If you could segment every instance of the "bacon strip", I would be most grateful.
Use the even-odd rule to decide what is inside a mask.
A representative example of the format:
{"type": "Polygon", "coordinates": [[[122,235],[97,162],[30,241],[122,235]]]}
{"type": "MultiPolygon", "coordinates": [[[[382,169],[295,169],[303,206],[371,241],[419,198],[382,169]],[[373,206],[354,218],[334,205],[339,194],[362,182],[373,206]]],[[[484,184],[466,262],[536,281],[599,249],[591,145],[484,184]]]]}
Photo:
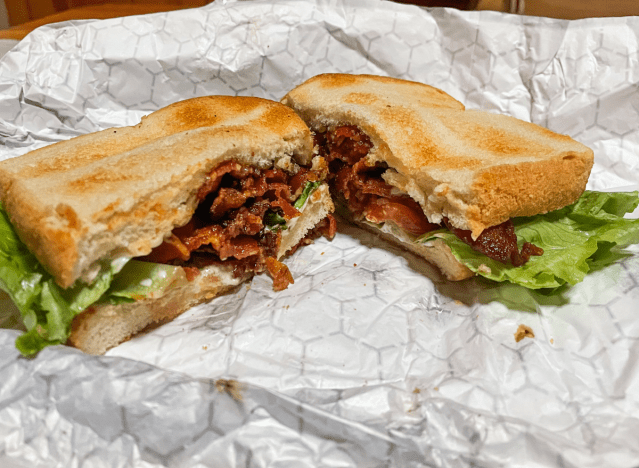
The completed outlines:
{"type": "Polygon", "coordinates": [[[291,203],[292,197],[290,186],[281,183],[277,184],[273,183],[269,188],[269,192],[274,198],[272,201],[272,205],[278,207],[282,210],[284,219],[289,220],[298,216],[301,214],[291,203]]]}
{"type": "Polygon", "coordinates": [[[241,165],[239,163],[232,161],[228,161],[215,168],[206,178],[205,181],[198,191],[197,197],[198,201],[202,200],[210,193],[218,189],[223,177],[226,174],[233,171],[237,171],[241,169],[241,165]]]}
{"type": "Polygon", "coordinates": [[[187,260],[190,255],[190,251],[176,235],[172,234],[169,238],[165,239],[161,245],[157,247],[148,255],[141,258],[141,260],[156,263],[161,263],[165,264],[174,259],[187,260]]]}
{"type": "Polygon", "coordinates": [[[497,260],[503,263],[511,262],[513,266],[520,266],[524,264],[529,260],[530,256],[539,256],[543,254],[543,249],[528,242],[524,243],[521,253],[518,248],[517,239],[511,219],[501,224],[487,228],[482,233],[475,241],[472,238],[470,230],[462,230],[452,226],[447,218],[444,218],[444,223],[448,229],[464,242],[471,246],[474,250],[478,251],[493,259],[497,260]]]}
{"type": "Polygon", "coordinates": [[[293,284],[294,281],[291,273],[287,266],[272,257],[267,257],[265,260],[268,273],[273,278],[273,291],[280,291],[286,289],[289,284],[293,284]]]}
{"type": "Polygon", "coordinates": [[[260,249],[257,240],[247,236],[240,236],[227,242],[222,245],[218,253],[221,260],[224,260],[230,257],[233,257],[240,260],[251,256],[260,254],[260,249]]]}
{"type": "Polygon", "coordinates": [[[321,221],[315,229],[319,234],[319,236],[325,236],[329,241],[333,239],[337,231],[337,226],[336,219],[330,214],[321,221]]]}
{"type": "MultiPolygon", "coordinates": [[[[236,276],[241,276],[248,271],[259,273],[266,271],[273,277],[275,290],[285,289],[293,280],[288,268],[276,259],[281,241],[281,232],[266,231],[263,221],[266,212],[272,209],[288,220],[301,215],[293,205],[296,194],[307,181],[319,179],[318,173],[303,168],[293,177],[281,169],[275,168],[264,170],[228,161],[212,170],[196,194],[200,203],[195,215],[187,225],[175,229],[169,238],[143,259],[160,263],[173,263],[185,266],[189,279],[194,279],[199,268],[222,261],[233,265],[236,276]]],[[[322,230],[333,237],[335,233],[335,222],[332,218],[322,230]]]]}
{"type": "Polygon", "coordinates": [[[327,143],[329,150],[329,163],[336,158],[340,159],[350,165],[354,164],[367,155],[373,145],[368,137],[356,126],[341,126],[337,128],[327,136],[327,143]]]}
{"type": "Polygon", "coordinates": [[[233,188],[221,188],[218,195],[213,202],[210,209],[211,218],[216,219],[220,218],[230,210],[241,207],[247,200],[247,196],[241,192],[233,188]]]}

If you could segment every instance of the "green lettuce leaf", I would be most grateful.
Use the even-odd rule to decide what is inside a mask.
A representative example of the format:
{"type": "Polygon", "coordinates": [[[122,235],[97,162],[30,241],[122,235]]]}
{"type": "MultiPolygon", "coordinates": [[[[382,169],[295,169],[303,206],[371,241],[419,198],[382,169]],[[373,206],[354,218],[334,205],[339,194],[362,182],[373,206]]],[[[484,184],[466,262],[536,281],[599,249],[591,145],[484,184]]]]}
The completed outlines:
{"type": "MultiPolygon", "coordinates": [[[[286,230],[288,227],[284,218],[275,211],[270,210],[266,212],[264,219],[264,223],[266,227],[273,231],[282,230],[286,230]]],[[[321,181],[314,181],[316,182],[307,181],[300,196],[298,197],[293,206],[298,210],[301,210],[309,196],[316,188],[320,186],[321,181]]]]}
{"type": "Polygon", "coordinates": [[[271,230],[276,231],[280,229],[287,230],[286,219],[276,212],[269,209],[266,213],[263,220],[265,225],[271,230]]]}
{"type": "Polygon", "coordinates": [[[134,260],[130,260],[114,278],[109,289],[101,300],[113,303],[131,302],[146,298],[156,298],[161,297],[169,288],[188,282],[183,269],[175,266],[134,260]]]}
{"type": "Polygon", "coordinates": [[[633,211],[639,203],[637,192],[619,193],[585,192],[575,204],[544,215],[513,219],[520,247],[525,242],[530,242],[544,249],[544,255],[532,258],[523,266],[516,267],[493,260],[474,250],[450,232],[445,230],[431,232],[421,237],[417,242],[426,242],[438,237],[447,243],[458,260],[479,275],[495,281],[508,281],[531,289],[554,288],[567,284],[573,285],[583,280],[586,274],[596,268],[600,268],[625,256],[617,247],[639,243],[639,219],[623,219],[624,214],[633,211]]]}
{"type": "Polygon", "coordinates": [[[24,356],[32,356],[47,346],[65,343],[69,335],[73,318],[90,306],[99,302],[130,302],[145,297],[161,295],[165,289],[177,281],[186,280],[182,269],[168,265],[162,265],[137,261],[130,261],[122,267],[123,259],[113,262],[101,271],[90,285],[77,282],[73,287],[65,289],[58,286],[51,275],[45,270],[18,237],[10,222],[7,214],[0,204],[0,286],[11,298],[21,313],[27,332],[16,339],[16,347],[24,356]]]}
{"type": "Polygon", "coordinates": [[[303,207],[306,201],[310,195],[314,190],[320,186],[321,181],[314,181],[316,182],[307,181],[302,192],[302,193],[294,203],[294,207],[299,210],[303,207]]]}
{"type": "Polygon", "coordinates": [[[64,343],[68,337],[72,318],[98,300],[109,287],[114,272],[111,268],[101,272],[91,285],[78,285],[65,290],[59,287],[20,240],[14,230],[5,211],[0,206],[0,286],[11,298],[19,310],[28,331],[17,339],[16,346],[25,355],[32,355],[48,345],[64,343]]]}

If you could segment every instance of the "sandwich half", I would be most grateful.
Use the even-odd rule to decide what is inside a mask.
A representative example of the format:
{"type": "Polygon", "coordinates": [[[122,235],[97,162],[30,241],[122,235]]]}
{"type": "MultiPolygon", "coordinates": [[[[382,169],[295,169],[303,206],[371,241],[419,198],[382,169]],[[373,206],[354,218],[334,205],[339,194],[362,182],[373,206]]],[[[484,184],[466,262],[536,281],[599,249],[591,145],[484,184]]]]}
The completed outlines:
{"type": "Polygon", "coordinates": [[[292,110],[276,102],[250,97],[209,96],[178,102],[144,117],[137,126],[110,129],[70,139],[0,163],[0,182],[2,204],[0,286],[8,292],[23,315],[28,332],[16,342],[23,354],[34,354],[44,346],[67,342],[91,354],[101,354],[155,322],[169,321],[187,309],[235,287],[256,273],[269,272],[278,291],[294,281],[280,258],[318,235],[334,236],[333,206],[325,180],[327,166],[313,156],[310,130],[292,110]]]}
{"type": "MultiPolygon", "coordinates": [[[[462,104],[441,90],[419,83],[386,77],[363,75],[325,74],[312,78],[290,91],[281,102],[291,107],[309,126],[314,134],[317,153],[325,158],[329,167],[329,182],[339,212],[362,227],[378,233],[384,238],[416,253],[437,266],[449,280],[460,280],[478,274],[497,280],[510,280],[531,288],[555,287],[580,276],[584,269],[579,263],[578,272],[560,273],[565,265],[555,268],[562,241],[568,234],[558,231],[551,234],[560,241],[544,241],[542,232],[528,232],[519,228],[524,224],[528,227],[536,216],[573,206],[583,193],[593,164],[593,151],[571,138],[505,115],[466,109],[462,104]]],[[[563,261],[573,265],[597,250],[598,242],[587,235],[569,240],[571,246],[589,241],[591,247],[578,254],[565,255],[563,261]]]]}

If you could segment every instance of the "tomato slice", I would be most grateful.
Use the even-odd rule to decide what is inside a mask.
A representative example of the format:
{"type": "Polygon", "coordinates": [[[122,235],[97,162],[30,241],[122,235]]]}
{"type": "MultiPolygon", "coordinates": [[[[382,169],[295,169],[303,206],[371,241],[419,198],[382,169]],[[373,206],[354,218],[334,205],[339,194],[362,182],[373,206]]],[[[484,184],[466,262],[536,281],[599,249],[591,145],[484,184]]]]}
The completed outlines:
{"type": "Polygon", "coordinates": [[[413,235],[418,236],[430,231],[441,228],[440,226],[429,222],[423,212],[420,205],[411,198],[398,196],[387,198],[379,198],[371,202],[364,211],[367,220],[377,224],[387,221],[392,221],[405,231],[413,235]]]}

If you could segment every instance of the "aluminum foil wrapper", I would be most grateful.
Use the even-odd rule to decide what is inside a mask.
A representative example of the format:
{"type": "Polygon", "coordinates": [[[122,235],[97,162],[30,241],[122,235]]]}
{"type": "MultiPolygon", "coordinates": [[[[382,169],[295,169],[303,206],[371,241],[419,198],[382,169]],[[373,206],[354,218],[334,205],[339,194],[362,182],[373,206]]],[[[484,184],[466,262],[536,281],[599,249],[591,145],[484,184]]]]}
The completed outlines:
{"type": "MultiPolygon", "coordinates": [[[[296,282],[283,292],[273,293],[269,277],[261,276],[229,293],[96,358],[63,346],[48,348],[33,359],[21,358],[13,347],[20,325],[7,298],[0,300],[0,461],[2,467],[186,466],[467,467],[631,467],[639,465],[639,248],[631,247],[629,257],[587,276],[585,282],[549,295],[476,279],[457,283],[446,282],[431,266],[356,229],[344,226],[332,242],[321,239],[286,260],[296,282]],[[515,335],[521,324],[533,331],[517,342],[515,335]]],[[[290,88],[321,72],[371,73],[411,79],[437,86],[471,107],[509,114],[569,135],[595,149],[596,162],[589,183],[590,189],[605,190],[639,185],[639,17],[564,21],[493,13],[421,8],[375,1],[276,1],[216,2],[204,8],[113,20],[61,23],[36,30],[0,61],[0,159],[13,157],[55,141],[114,126],[135,124],[147,113],[181,99],[210,94],[252,95],[279,100],[290,88]]]]}

